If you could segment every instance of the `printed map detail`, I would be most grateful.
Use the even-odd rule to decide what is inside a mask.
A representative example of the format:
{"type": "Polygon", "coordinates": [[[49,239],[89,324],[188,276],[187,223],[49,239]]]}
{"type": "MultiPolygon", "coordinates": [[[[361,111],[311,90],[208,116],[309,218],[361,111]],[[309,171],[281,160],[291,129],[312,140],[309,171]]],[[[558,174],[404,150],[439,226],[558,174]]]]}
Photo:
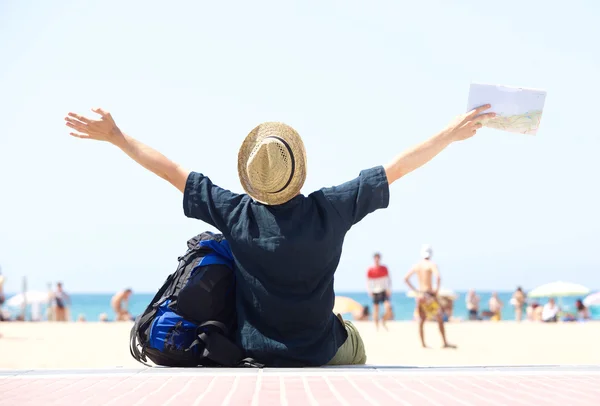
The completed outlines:
{"type": "Polygon", "coordinates": [[[490,120],[483,121],[484,126],[496,129],[515,133],[535,135],[539,127],[541,119],[546,95],[545,91],[504,86],[480,84],[472,84],[470,88],[468,103],[468,111],[485,104],[490,104],[491,108],[487,112],[494,112],[498,115],[490,120]]]}

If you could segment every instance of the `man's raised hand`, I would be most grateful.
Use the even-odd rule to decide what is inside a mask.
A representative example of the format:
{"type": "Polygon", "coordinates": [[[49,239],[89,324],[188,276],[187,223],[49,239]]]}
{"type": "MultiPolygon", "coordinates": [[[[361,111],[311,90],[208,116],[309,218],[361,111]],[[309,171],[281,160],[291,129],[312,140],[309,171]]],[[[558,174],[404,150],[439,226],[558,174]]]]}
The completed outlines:
{"type": "Polygon", "coordinates": [[[101,116],[98,120],[90,119],[75,113],[69,112],[67,117],[65,117],[66,125],[75,131],[70,133],[70,135],[79,138],[90,139],[115,143],[123,138],[123,134],[116,124],[110,113],[100,108],[96,108],[91,110],[101,116]]]}
{"type": "Polygon", "coordinates": [[[470,138],[475,135],[478,129],[480,129],[485,121],[495,117],[496,113],[490,113],[480,114],[492,107],[488,104],[474,109],[469,112],[456,117],[448,126],[445,130],[450,134],[452,141],[461,141],[470,138]]]}

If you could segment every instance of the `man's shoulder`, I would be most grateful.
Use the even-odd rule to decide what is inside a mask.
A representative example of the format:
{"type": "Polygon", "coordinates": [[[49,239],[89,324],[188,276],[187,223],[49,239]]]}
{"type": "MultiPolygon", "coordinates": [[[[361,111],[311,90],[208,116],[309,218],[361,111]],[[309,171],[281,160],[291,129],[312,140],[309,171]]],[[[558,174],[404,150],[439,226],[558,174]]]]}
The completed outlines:
{"type": "Polygon", "coordinates": [[[385,187],[389,188],[387,181],[387,177],[383,166],[377,166],[375,167],[361,170],[358,175],[334,186],[323,187],[312,193],[320,193],[326,196],[333,194],[345,193],[349,191],[357,189],[362,184],[368,184],[374,187],[385,187]]]}
{"type": "Polygon", "coordinates": [[[419,262],[419,266],[425,270],[430,271],[437,270],[437,265],[436,263],[432,261],[427,259],[424,259],[419,262]]]}
{"type": "Polygon", "coordinates": [[[221,191],[237,196],[249,197],[246,193],[238,193],[234,192],[227,188],[222,187],[218,185],[212,181],[211,177],[200,172],[191,171],[186,182],[186,188],[200,188],[206,186],[218,188],[221,191]]]}

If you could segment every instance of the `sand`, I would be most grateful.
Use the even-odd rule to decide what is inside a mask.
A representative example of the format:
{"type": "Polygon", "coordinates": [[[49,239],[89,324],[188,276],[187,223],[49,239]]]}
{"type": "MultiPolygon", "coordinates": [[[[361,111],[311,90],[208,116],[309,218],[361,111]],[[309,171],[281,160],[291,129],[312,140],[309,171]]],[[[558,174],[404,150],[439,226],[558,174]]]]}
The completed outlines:
{"type": "MultiPolygon", "coordinates": [[[[418,338],[417,325],[413,322],[394,322],[389,324],[389,331],[376,331],[371,322],[356,322],[364,339],[367,350],[369,364],[413,366],[506,365],[548,365],[565,364],[600,365],[600,322],[549,324],[505,321],[501,322],[463,322],[446,324],[449,340],[458,346],[457,350],[442,349],[437,326],[430,322],[426,327],[426,340],[431,349],[421,349],[418,338]]],[[[56,323],[42,322],[38,323],[5,322],[0,324],[0,369],[141,367],[128,353],[130,322],[112,323],[84,322],[56,323]]]]}

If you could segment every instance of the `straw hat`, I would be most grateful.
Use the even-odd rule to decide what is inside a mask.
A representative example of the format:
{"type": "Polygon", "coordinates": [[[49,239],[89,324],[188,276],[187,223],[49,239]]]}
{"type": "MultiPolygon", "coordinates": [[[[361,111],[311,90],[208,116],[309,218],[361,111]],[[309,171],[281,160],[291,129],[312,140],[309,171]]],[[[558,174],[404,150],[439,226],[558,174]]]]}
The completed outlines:
{"type": "Polygon", "coordinates": [[[281,205],[299,194],[306,178],[306,155],[303,141],[295,130],[284,123],[272,122],[267,122],[259,125],[250,132],[243,142],[238,155],[238,173],[243,188],[248,195],[258,202],[268,205],[281,205]]]}

